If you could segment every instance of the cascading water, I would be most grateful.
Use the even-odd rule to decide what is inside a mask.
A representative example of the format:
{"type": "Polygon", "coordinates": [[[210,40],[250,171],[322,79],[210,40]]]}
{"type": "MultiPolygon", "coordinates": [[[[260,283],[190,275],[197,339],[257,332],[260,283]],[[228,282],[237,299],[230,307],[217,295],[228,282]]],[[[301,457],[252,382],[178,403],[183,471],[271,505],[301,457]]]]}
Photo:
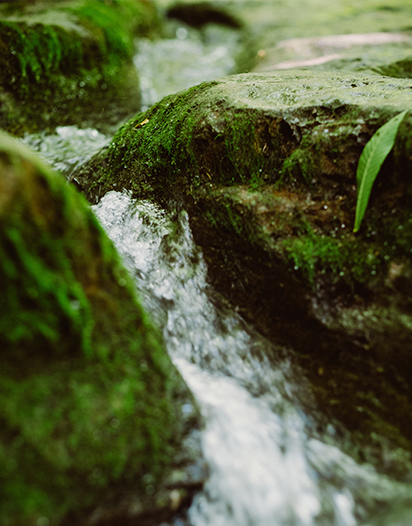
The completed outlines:
{"type": "Polygon", "coordinates": [[[303,376],[294,371],[285,357],[273,364],[268,357],[276,353],[285,356],[285,350],[273,348],[272,344],[257,335],[234,313],[224,314],[213,304],[213,292],[207,289],[205,262],[192,240],[187,216],[183,213],[175,225],[161,209],[148,202],[136,202],[126,194],[111,192],[92,208],[105,229],[116,245],[135,280],[143,304],[162,328],[168,351],[196,398],[206,423],[202,441],[205,458],[210,468],[210,477],[203,490],[195,499],[189,512],[190,523],[194,526],[347,526],[362,524],[379,503],[384,504],[409,493],[411,486],[399,484],[378,473],[369,465],[359,465],[333,445],[330,438],[317,437],[299,403],[299,394],[308,397],[303,376]]]}
{"type": "MultiPolygon", "coordinates": [[[[206,284],[206,267],[200,251],[193,243],[187,217],[184,213],[173,219],[152,203],[134,201],[128,194],[110,192],[93,210],[117,247],[134,278],[142,303],[162,330],[168,351],[196,398],[205,421],[201,444],[211,473],[203,490],[195,498],[188,515],[188,524],[197,526],[409,526],[408,519],[402,520],[402,510],[409,518],[412,505],[408,500],[412,487],[411,483],[401,483],[377,472],[371,465],[360,465],[341,451],[332,426],[328,427],[326,435],[320,436],[316,430],[317,411],[304,377],[290,362],[287,349],[278,348],[258,335],[233,312],[220,306],[222,302],[206,284]],[[379,511],[387,508],[388,514],[381,517],[379,511]],[[399,502],[401,515],[395,514],[399,502]]],[[[36,149],[54,166],[67,174],[110,140],[95,130],[82,130],[75,127],[57,128],[55,135],[39,134],[25,137],[24,141],[36,149]]],[[[135,57],[143,79],[144,104],[149,105],[165,94],[155,86],[156,67],[145,64],[149,50],[153,57],[165,56],[162,45],[145,41],[139,45],[146,55],[135,57]]],[[[223,51],[206,46],[206,59],[196,61],[200,70],[220,57],[226,68],[216,70],[214,77],[226,74],[231,63],[223,51]]],[[[176,45],[183,55],[187,52],[187,29],[178,27],[176,45]]],[[[204,53],[198,41],[197,52],[204,53]]],[[[207,79],[197,77],[192,83],[207,79]]]]}

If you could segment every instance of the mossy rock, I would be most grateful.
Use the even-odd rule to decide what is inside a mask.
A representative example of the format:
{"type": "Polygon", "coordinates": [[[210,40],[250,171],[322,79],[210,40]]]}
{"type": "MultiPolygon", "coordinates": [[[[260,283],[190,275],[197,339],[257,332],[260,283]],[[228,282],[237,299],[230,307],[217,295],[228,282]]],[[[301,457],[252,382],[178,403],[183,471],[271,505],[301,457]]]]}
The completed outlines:
{"type": "Polygon", "coordinates": [[[132,61],[134,50],[133,37],[145,35],[156,30],[159,25],[155,5],[146,1],[123,0],[114,2],[90,1],[37,3],[11,2],[0,6],[0,127],[16,135],[46,129],[53,129],[58,125],[77,124],[84,127],[91,126],[105,130],[129,117],[140,108],[140,92],[138,75],[132,61]]]}
{"type": "Polygon", "coordinates": [[[85,516],[101,509],[93,523],[135,519],[139,514],[162,508],[170,512],[167,494],[158,493],[159,485],[170,471],[176,454],[181,454],[182,440],[198,420],[190,393],[164,350],[161,339],[140,305],[133,285],[112,243],[105,234],[82,196],[59,175],[51,171],[17,141],[0,133],[0,280],[2,284],[0,303],[0,423],[0,523],[6,526],[72,523],[81,524],[85,516]],[[193,404],[193,414],[188,419],[182,412],[183,403],[193,404]]]}
{"type": "MultiPolygon", "coordinates": [[[[339,421],[361,439],[360,458],[392,465],[389,443],[411,452],[411,372],[409,350],[412,343],[411,305],[412,197],[410,181],[412,116],[407,115],[401,125],[394,149],[377,180],[362,229],[357,235],[352,233],[356,202],[356,166],[364,145],[383,123],[412,104],[410,81],[340,72],[289,71],[276,73],[239,75],[200,85],[165,99],[143,114],[139,114],[119,130],[111,145],[74,175],[92,203],[113,188],[126,188],[139,197],[151,198],[165,206],[183,206],[188,209],[195,239],[202,247],[208,264],[210,281],[265,335],[296,350],[296,358],[304,368],[328,421],[339,421]]],[[[403,471],[405,456],[392,464],[403,471]]]]}

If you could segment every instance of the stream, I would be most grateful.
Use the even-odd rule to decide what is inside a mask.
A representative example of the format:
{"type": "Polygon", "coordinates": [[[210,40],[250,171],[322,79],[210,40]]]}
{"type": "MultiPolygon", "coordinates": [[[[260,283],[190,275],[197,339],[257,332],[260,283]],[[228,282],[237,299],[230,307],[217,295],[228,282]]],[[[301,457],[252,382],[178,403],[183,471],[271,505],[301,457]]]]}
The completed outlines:
{"type": "MultiPolygon", "coordinates": [[[[410,511],[411,484],[399,482],[377,471],[370,465],[357,463],[341,450],[332,425],[321,435],[317,429],[318,412],[303,373],[292,364],[289,350],[277,347],[259,335],[222,302],[206,281],[207,269],[200,250],[193,241],[186,213],[173,217],[152,203],[134,200],[126,193],[110,192],[92,209],[118,249],[134,279],[143,305],[163,332],[168,352],[196,398],[205,422],[202,434],[202,447],[210,474],[204,488],[195,498],[185,518],[176,518],[172,525],[209,526],[402,526],[410,523],[401,515],[410,511]]],[[[201,35],[186,28],[174,25],[175,38],[156,42],[139,40],[135,63],[141,73],[144,109],[169,93],[197,83],[231,73],[234,67],[233,55],[237,37],[234,31],[212,27],[201,35]]],[[[54,135],[37,134],[24,137],[24,142],[39,152],[52,165],[66,175],[111,140],[95,130],[70,126],[57,128],[54,135]]]]}

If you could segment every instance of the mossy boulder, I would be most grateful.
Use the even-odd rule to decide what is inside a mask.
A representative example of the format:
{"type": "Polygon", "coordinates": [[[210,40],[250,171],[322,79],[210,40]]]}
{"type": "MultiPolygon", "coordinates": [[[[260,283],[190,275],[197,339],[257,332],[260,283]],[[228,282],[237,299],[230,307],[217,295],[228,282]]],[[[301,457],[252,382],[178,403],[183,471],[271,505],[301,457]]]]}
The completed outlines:
{"type": "MultiPolygon", "coordinates": [[[[395,147],[378,177],[361,232],[352,234],[356,202],[356,166],[363,148],[375,131],[390,118],[409,107],[412,101],[411,81],[352,73],[296,71],[238,75],[203,84],[169,97],[123,126],[108,147],[74,175],[92,203],[113,188],[126,188],[139,197],[152,198],[166,206],[183,206],[188,209],[195,239],[202,247],[209,266],[209,278],[265,336],[296,349],[296,359],[304,368],[328,421],[339,421],[369,447],[358,452],[370,461],[392,463],[389,443],[410,452],[412,439],[410,347],[412,343],[411,316],[412,187],[410,183],[411,164],[412,118],[408,113],[401,124],[395,147]]],[[[395,467],[404,470],[405,455],[395,467]]]]}
{"type": "Polygon", "coordinates": [[[10,2],[0,5],[0,127],[16,135],[46,129],[53,129],[58,125],[76,124],[107,129],[130,116],[139,109],[140,95],[138,74],[133,64],[134,44],[133,40],[136,35],[147,35],[158,27],[157,11],[153,3],[142,0],[123,0],[110,2],[96,1],[54,2],[10,2]]]}
{"type": "Polygon", "coordinates": [[[140,305],[133,285],[112,243],[105,234],[82,196],[59,175],[51,171],[23,146],[2,132],[0,138],[0,349],[0,524],[5,525],[57,525],[65,521],[80,524],[93,515],[93,524],[135,520],[140,515],[158,511],[171,512],[168,491],[158,489],[170,471],[177,453],[182,457],[182,441],[197,421],[197,413],[189,391],[164,350],[161,339],[140,305]],[[188,403],[193,405],[193,412],[186,417],[181,406],[188,403]]]}

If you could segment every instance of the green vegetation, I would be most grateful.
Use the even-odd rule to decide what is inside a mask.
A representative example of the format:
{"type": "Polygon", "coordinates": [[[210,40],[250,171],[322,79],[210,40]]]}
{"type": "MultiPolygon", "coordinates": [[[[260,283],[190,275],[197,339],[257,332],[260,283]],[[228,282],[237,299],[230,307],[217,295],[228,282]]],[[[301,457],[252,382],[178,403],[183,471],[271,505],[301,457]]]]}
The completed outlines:
{"type": "Polygon", "coordinates": [[[381,275],[384,268],[388,266],[385,257],[389,254],[389,250],[381,254],[380,246],[377,242],[368,244],[366,251],[364,245],[356,242],[352,236],[347,234],[338,238],[317,235],[313,232],[286,240],[282,243],[287,256],[291,260],[293,269],[300,272],[307,282],[313,286],[318,278],[327,274],[331,275],[332,284],[346,283],[353,293],[356,285],[370,283],[375,275],[381,275]]]}
{"type": "Polygon", "coordinates": [[[172,187],[175,199],[185,195],[189,187],[192,192],[207,184],[231,186],[238,184],[251,184],[255,189],[277,177],[276,171],[291,148],[290,143],[282,144],[282,133],[285,127],[288,134],[288,127],[281,118],[274,122],[261,111],[254,111],[233,113],[224,103],[216,92],[211,102],[204,104],[204,95],[218,83],[214,81],[200,84],[183,92],[168,96],[144,113],[140,113],[119,129],[108,149],[96,157],[75,176],[79,179],[87,178],[86,194],[92,202],[101,197],[108,191],[115,188],[125,188],[132,191],[136,197],[155,199],[165,205],[169,202],[172,187]],[[217,108],[210,116],[210,106],[217,108]]]}
{"type": "Polygon", "coordinates": [[[20,144],[6,135],[0,134],[0,280],[2,284],[0,303],[0,497],[0,523],[6,525],[36,524],[43,517],[55,526],[69,511],[75,523],[77,513],[104,503],[114,505],[125,492],[133,491],[141,500],[150,499],[171,463],[185,431],[180,406],[190,395],[162,346],[158,333],[152,326],[136,297],[134,287],[112,243],[102,230],[83,197],[60,176],[52,172],[20,144]]]}
{"type": "Polygon", "coordinates": [[[354,232],[358,231],[366,210],[373,184],[384,161],[393,147],[398,130],[400,124],[407,112],[404,111],[393,118],[380,128],[366,145],[360,157],[357,172],[357,179],[358,191],[354,232]]]}
{"type": "Polygon", "coordinates": [[[139,103],[138,80],[134,68],[130,67],[134,49],[133,38],[135,34],[145,34],[157,26],[156,11],[151,3],[127,1],[106,3],[98,1],[76,2],[54,6],[51,10],[36,11],[13,14],[0,12],[0,96],[5,104],[0,113],[0,126],[18,135],[23,129],[36,130],[79,121],[86,114],[101,112],[105,107],[107,113],[112,100],[117,101],[127,97],[129,106],[126,115],[137,109],[139,103]],[[81,109],[87,106],[87,112],[81,109]]]}
{"type": "MultiPolygon", "coordinates": [[[[187,176],[186,169],[190,166],[196,166],[196,151],[193,147],[195,126],[203,117],[203,112],[196,102],[201,96],[202,92],[214,83],[204,83],[176,95],[168,96],[144,113],[140,113],[120,128],[107,150],[98,155],[75,176],[79,179],[86,176],[88,181],[86,193],[92,202],[114,188],[124,188],[133,191],[134,195],[143,198],[153,198],[156,190],[156,199],[166,204],[169,200],[171,187],[175,188],[177,199],[179,192],[184,191],[183,184],[179,190],[178,182],[187,176]],[[176,112],[176,104],[180,107],[182,111],[176,112]],[[192,100],[193,106],[189,104],[192,100]]],[[[194,169],[192,175],[194,184],[201,184],[201,179],[194,169]]]]}
{"type": "Polygon", "coordinates": [[[346,289],[349,294],[367,289],[377,292],[387,285],[387,279],[391,268],[403,268],[411,256],[412,246],[412,212],[400,206],[396,209],[388,210],[385,201],[379,207],[370,210],[367,225],[356,235],[343,229],[339,223],[328,232],[316,232],[308,225],[306,231],[282,240],[276,245],[290,261],[290,268],[298,273],[314,289],[319,282],[325,282],[330,286],[346,289]]]}

